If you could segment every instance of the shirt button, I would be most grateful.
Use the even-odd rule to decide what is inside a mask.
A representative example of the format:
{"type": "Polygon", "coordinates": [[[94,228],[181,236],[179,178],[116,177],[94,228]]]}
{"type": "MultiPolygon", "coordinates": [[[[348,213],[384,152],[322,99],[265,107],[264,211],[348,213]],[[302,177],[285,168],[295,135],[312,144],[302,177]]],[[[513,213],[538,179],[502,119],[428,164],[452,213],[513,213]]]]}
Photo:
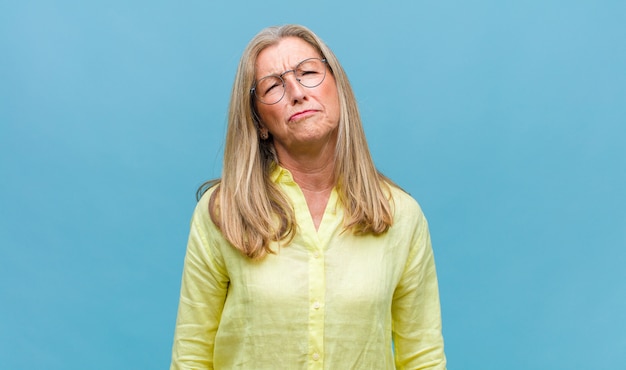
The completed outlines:
{"type": "Polygon", "coordinates": [[[320,355],[318,353],[314,353],[312,356],[312,358],[314,361],[318,361],[320,359],[320,355]]]}
{"type": "Polygon", "coordinates": [[[313,304],[313,308],[317,310],[318,309],[322,306],[321,305],[319,301],[315,301],[313,304]]]}
{"type": "Polygon", "coordinates": [[[315,253],[314,251],[314,256],[315,258],[319,258],[320,257],[320,253],[316,251],[315,253]]]}

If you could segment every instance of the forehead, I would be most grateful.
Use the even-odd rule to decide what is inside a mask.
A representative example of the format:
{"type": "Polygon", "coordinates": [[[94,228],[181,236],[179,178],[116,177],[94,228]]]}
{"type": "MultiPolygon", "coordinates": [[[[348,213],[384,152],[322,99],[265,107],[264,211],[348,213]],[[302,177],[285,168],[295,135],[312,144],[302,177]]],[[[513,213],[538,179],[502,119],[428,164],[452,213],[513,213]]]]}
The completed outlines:
{"type": "Polygon", "coordinates": [[[292,68],[304,59],[311,58],[320,58],[321,56],[313,46],[299,37],[287,37],[281,39],[275,44],[268,46],[259,53],[255,65],[255,74],[257,78],[271,74],[278,74],[292,68]]]}

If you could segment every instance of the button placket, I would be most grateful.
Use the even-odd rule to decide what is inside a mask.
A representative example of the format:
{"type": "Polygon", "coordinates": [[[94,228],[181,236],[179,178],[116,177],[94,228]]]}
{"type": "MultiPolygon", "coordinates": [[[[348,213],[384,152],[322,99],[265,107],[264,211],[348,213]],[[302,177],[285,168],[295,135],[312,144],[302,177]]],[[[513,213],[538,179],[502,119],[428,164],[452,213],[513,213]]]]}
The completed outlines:
{"type": "Polygon", "coordinates": [[[325,294],[325,263],[320,241],[315,234],[315,241],[310,245],[309,264],[309,303],[310,307],[309,314],[309,369],[323,369],[323,358],[320,350],[323,346],[325,313],[323,309],[325,294]]]}

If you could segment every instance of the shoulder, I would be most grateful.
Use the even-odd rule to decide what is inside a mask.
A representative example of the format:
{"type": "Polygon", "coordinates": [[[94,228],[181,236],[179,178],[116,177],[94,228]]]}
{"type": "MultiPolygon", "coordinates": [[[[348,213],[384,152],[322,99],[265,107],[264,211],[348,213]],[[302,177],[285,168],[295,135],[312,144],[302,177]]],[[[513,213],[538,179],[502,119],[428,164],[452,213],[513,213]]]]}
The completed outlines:
{"type": "Polygon", "coordinates": [[[217,185],[214,185],[202,194],[195,207],[191,221],[188,245],[188,249],[199,255],[203,255],[207,261],[211,260],[218,265],[223,267],[224,254],[234,251],[231,245],[225,238],[211,215],[211,208],[216,206],[213,201],[214,196],[218,198],[216,193],[217,185]]]}
{"type": "Polygon", "coordinates": [[[422,209],[417,200],[404,190],[393,184],[389,184],[389,194],[394,212],[394,221],[398,221],[407,218],[413,218],[424,219],[424,215],[422,209]]]}
{"type": "Polygon", "coordinates": [[[198,201],[193,212],[191,224],[192,222],[192,228],[193,227],[207,233],[213,233],[218,231],[217,224],[216,226],[210,214],[210,207],[214,206],[212,198],[217,188],[217,185],[213,185],[204,192],[198,201]]]}

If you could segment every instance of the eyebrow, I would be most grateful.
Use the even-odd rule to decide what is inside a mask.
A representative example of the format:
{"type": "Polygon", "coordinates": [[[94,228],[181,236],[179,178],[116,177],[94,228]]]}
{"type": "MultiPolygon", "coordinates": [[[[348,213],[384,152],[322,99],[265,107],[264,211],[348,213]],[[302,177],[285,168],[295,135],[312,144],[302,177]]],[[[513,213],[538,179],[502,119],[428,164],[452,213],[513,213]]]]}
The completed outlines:
{"type": "Polygon", "coordinates": [[[277,76],[281,77],[283,75],[287,72],[295,70],[295,66],[296,67],[304,61],[310,59],[321,59],[319,60],[326,59],[319,56],[314,56],[312,57],[307,57],[303,59],[298,62],[290,69],[275,73],[271,73],[263,75],[258,78],[257,79],[255,75],[255,81],[257,81],[263,78],[271,76],[277,76]]]}

